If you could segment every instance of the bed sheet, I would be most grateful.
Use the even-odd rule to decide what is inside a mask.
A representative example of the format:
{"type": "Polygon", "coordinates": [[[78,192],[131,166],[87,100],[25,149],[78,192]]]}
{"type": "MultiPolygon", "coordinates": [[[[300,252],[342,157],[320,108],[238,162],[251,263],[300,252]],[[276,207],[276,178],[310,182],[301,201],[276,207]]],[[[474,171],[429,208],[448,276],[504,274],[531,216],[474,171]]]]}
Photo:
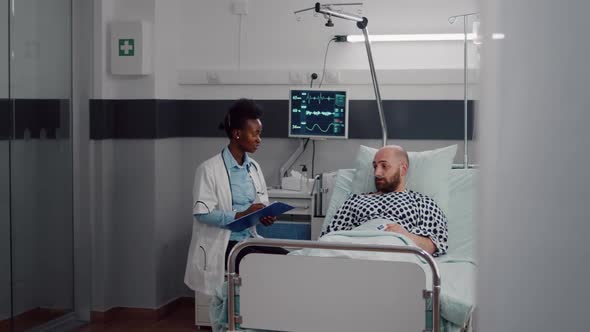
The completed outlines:
{"type": "MultiPolygon", "coordinates": [[[[475,262],[469,259],[454,258],[448,259],[444,257],[435,259],[441,272],[441,303],[442,331],[457,331],[467,323],[475,306],[475,285],[476,267],[475,262]]],[[[350,231],[343,231],[331,233],[321,238],[320,241],[327,242],[341,242],[362,244],[415,245],[410,239],[400,234],[377,230],[377,227],[387,221],[377,219],[368,222],[350,231]]],[[[331,257],[344,257],[358,259],[366,259],[396,261],[409,261],[418,264],[424,268],[427,279],[426,287],[432,284],[430,270],[426,262],[414,256],[401,254],[317,249],[303,249],[289,253],[292,255],[305,255],[331,257]]],[[[227,323],[227,295],[226,284],[222,289],[218,290],[211,306],[211,317],[215,324],[214,331],[225,331],[224,327],[227,323]]],[[[236,300],[239,309],[239,296],[236,300]]]]}

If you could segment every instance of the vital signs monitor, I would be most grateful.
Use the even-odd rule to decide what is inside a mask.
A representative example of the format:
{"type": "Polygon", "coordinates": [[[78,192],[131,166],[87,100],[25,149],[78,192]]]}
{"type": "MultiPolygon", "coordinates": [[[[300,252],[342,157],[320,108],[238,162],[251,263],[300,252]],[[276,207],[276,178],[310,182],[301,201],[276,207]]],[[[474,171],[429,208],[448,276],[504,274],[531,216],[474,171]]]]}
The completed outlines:
{"type": "Polygon", "coordinates": [[[289,137],[312,138],[337,138],[344,139],[348,138],[348,104],[347,91],[342,89],[291,89],[289,101],[289,137]]]}

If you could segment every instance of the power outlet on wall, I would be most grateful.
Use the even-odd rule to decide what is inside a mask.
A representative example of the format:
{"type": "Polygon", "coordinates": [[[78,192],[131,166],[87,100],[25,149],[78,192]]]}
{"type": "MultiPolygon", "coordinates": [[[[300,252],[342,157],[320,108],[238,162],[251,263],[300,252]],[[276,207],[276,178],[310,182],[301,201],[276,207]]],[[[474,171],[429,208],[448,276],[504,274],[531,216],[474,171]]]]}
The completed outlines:
{"type": "Polygon", "coordinates": [[[340,81],[340,73],[337,71],[326,71],[325,74],[324,82],[327,84],[338,84],[340,81]]]}
{"type": "Polygon", "coordinates": [[[289,80],[290,84],[303,84],[304,82],[304,74],[300,72],[294,71],[290,71],[289,74],[289,80]]]}
{"type": "Polygon", "coordinates": [[[218,84],[222,83],[220,81],[219,75],[217,72],[213,71],[207,71],[206,74],[207,83],[210,84],[218,84]]]}

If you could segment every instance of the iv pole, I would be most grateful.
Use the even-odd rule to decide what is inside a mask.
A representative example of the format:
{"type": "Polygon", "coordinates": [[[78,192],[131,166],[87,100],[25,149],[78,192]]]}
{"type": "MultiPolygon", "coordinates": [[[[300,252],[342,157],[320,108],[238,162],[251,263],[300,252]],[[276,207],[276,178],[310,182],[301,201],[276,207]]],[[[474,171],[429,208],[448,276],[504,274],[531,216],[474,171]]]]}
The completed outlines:
{"type": "Polygon", "coordinates": [[[332,11],[331,6],[346,5],[350,5],[352,4],[341,3],[327,4],[321,5],[318,1],[314,7],[301,10],[295,12],[296,14],[305,11],[313,9],[318,13],[323,14],[328,17],[328,21],[327,26],[332,26],[331,18],[335,17],[356,22],[357,27],[362,30],[364,36],[366,49],[368,58],[374,91],[376,98],[382,132],[382,146],[386,146],[388,133],[383,109],[381,96],[374,65],[372,53],[367,28],[368,18],[333,10],[332,11]]]}
{"type": "Polygon", "coordinates": [[[469,14],[464,14],[452,16],[447,19],[450,24],[454,24],[458,18],[463,18],[464,42],[464,48],[463,52],[464,60],[464,83],[463,81],[464,87],[464,161],[463,168],[468,170],[469,166],[468,153],[468,111],[467,80],[467,51],[468,47],[467,40],[467,21],[468,17],[473,16],[479,15],[479,13],[467,13],[469,14]]]}

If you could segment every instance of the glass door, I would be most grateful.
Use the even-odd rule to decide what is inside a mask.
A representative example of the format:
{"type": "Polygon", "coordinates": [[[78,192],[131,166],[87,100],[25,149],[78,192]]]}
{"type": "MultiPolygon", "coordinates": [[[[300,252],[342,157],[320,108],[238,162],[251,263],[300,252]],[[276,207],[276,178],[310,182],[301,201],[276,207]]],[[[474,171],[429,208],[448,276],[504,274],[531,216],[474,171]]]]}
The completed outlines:
{"type": "Polygon", "coordinates": [[[10,209],[11,215],[12,301],[13,331],[24,331],[47,323],[72,311],[73,307],[73,241],[71,109],[71,0],[11,0],[9,44],[11,50],[9,91],[12,121],[10,147],[10,209]]]}
{"type": "Polygon", "coordinates": [[[10,150],[9,152],[10,145],[11,113],[9,97],[9,0],[0,0],[0,116],[0,331],[10,331],[11,306],[11,296],[10,227],[10,150]]]}

